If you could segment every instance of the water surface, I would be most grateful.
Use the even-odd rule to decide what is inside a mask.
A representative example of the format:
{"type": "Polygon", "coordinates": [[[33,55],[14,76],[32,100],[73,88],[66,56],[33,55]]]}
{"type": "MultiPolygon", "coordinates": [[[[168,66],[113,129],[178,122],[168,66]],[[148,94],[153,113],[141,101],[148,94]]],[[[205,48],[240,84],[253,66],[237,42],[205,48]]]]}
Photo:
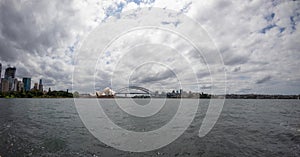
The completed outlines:
{"type": "MultiPolygon", "coordinates": [[[[179,156],[288,156],[300,156],[300,100],[244,100],[240,99],[226,100],[223,110],[219,119],[214,127],[209,134],[202,138],[197,136],[202,121],[205,115],[209,100],[200,100],[199,108],[196,117],[188,129],[179,138],[169,145],[154,151],[139,153],[133,153],[121,151],[108,146],[96,139],[86,128],[79,117],[73,99],[0,99],[0,154],[2,157],[11,156],[179,156]]],[[[161,113],[152,118],[148,119],[146,123],[136,118],[117,111],[115,107],[111,106],[104,107],[114,122],[124,128],[136,131],[145,131],[157,129],[159,125],[163,125],[168,122],[176,111],[178,105],[171,103],[167,103],[166,107],[162,108],[161,113]]],[[[112,100],[102,100],[110,104],[112,100]]]]}

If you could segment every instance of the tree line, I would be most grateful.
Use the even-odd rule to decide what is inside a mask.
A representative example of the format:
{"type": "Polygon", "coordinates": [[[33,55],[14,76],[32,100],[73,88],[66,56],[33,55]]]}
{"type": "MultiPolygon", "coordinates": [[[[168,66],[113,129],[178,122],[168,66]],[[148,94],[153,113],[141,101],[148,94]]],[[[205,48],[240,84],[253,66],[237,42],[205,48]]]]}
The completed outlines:
{"type": "Polygon", "coordinates": [[[50,91],[46,92],[36,91],[27,91],[19,92],[13,91],[15,92],[0,92],[0,98],[73,98],[73,94],[68,92],[69,91],[50,91]]]}

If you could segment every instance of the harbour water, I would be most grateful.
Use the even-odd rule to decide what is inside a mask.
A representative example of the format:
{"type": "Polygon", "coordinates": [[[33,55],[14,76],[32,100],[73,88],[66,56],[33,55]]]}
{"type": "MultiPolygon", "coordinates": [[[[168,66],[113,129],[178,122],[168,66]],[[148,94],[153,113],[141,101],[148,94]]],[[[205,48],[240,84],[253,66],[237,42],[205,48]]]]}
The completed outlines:
{"type": "MultiPolygon", "coordinates": [[[[193,121],[187,130],[180,137],[170,144],[162,148],[148,152],[136,153],[118,150],[107,145],[101,142],[90,133],[81,120],[77,112],[73,99],[0,99],[0,157],[23,156],[150,156],[217,156],[300,156],[300,100],[286,100],[226,99],[223,110],[217,122],[214,127],[207,135],[201,138],[197,136],[210,100],[200,100],[198,111],[193,121]]],[[[118,113],[109,104],[113,104],[114,99],[109,99],[105,100],[99,100],[108,104],[106,108],[110,116],[116,123],[124,128],[136,131],[144,131],[157,129],[159,125],[163,125],[170,120],[178,107],[178,105],[170,103],[166,103],[167,107],[160,110],[165,114],[157,114],[155,118],[143,123],[135,119],[118,113]]]]}

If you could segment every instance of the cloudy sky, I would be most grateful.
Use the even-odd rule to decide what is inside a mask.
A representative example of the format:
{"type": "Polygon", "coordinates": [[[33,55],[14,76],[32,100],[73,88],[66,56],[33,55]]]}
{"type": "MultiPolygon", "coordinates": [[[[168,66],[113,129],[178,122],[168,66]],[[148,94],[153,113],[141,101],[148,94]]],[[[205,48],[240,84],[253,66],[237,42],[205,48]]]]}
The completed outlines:
{"type": "MultiPolygon", "coordinates": [[[[186,90],[197,91],[196,85],[202,91],[210,92],[212,85],[209,80],[219,74],[210,74],[211,70],[207,65],[206,61],[215,56],[198,56],[193,47],[177,34],[161,30],[145,29],[137,30],[120,35],[112,33],[128,28],[132,23],[121,23],[117,20],[122,21],[124,12],[136,11],[136,22],[139,17],[143,21],[161,20],[159,27],[177,28],[192,33],[195,29],[183,19],[193,20],[206,33],[206,38],[198,37],[200,41],[208,40],[213,43],[222,58],[222,62],[216,64],[220,72],[225,71],[227,83],[226,87],[227,93],[299,94],[300,90],[300,30],[300,1],[276,0],[265,1],[259,0],[242,0],[238,1],[222,0],[178,0],[174,1],[158,0],[54,0],[50,1],[42,0],[0,0],[0,61],[3,67],[2,71],[9,65],[15,66],[17,70],[17,78],[32,77],[33,82],[37,82],[41,77],[46,88],[59,89],[72,89],[72,83],[77,84],[75,90],[82,92],[93,92],[106,86],[120,88],[129,83],[157,90],[170,89],[182,87],[186,90]],[[172,14],[176,20],[170,21],[161,19],[160,14],[152,14],[149,19],[141,12],[137,12],[142,8],[155,8],[163,10],[171,10],[178,14],[172,14]],[[88,52],[81,49],[87,40],[96,38],[94,45],[111,41],[105,51],[97,50],[88,52]],[[91,37],[97,28],[102,37],[91,37]]],[[[202,47],[203,52],[209,54],[211,46],[202,47]]]]}

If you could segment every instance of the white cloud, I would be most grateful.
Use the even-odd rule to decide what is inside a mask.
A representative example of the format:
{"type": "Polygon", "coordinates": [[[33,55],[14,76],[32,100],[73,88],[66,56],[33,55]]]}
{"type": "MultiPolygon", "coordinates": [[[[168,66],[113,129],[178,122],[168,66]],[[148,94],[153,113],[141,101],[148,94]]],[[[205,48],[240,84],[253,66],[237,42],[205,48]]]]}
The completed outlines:
{"type": "MultiPolygon", "coordinates": [[[[73,67],[75,58],[81,63],[96,65],[95,52],[88,52],[83,56],[74,56],[85,39],[94,28],[103,22],[106,22],[108,17],[127,11],[144,7],[156,7],[174,10],[181,14],[185,14],[201,24],[221,52],[228,74],[228,85],[229,93],[241,92],[252,93],[274,93],[299,94],[300,85],[299,54],[300,48],[299,39],[300,3],[296,1],[262,1],[258,0],[246,1],[229,1],[217,0],[213,1],[179,0],[170,2],[162,0],[150,1],[145,0],[137,1],[124,0],[110,1],[98,1],[94,0],[80,1],[54,1],[38,1],[5,0],[0,2],[0,61],[3,65],[10,64],[17,67],[17,77],[31,76],[36,83],[40,77],[44,79],[46,84],[55,89],[70,89],[73,67]],[[268,77],[267,81],[259,81],[268,77]],[[259,86],[256,82],[262,82],[259,86]]],[[[107,87],[110,81],[105,79],[110,76],[115,63],[119,60],[124,49],[129,48],[128,44],[140,39],[139,43],[155,42],[167,44],[186,55],[190,60],[197,74],[205,83],[202,87],[209,87],[209,77],[207,70],[200,57],[192,53],[192,49],[177,41],[177,37],[153,33],[146,37],[144,33],[140,34],[141,38],[136,34],[113,46],[119,49],[111,49],[110,55],[105,56],[103,60],[104,67],[99,72],[99,82],[103,81],[101,87],[107,87]]],[[[94,69],[87,69],[83,67],[80,72],[86,81],[81,83],[80,91],[91,92],[94,69]]],[[[182,64],[182,57],[169,55],[162,58],[163,62],[168,62],[179,71],[183,71],[185,66],[179,67],[175,65],[182,64]]],[[[132,64],[131,58],[143,60],[143,57],[129,57],[128,61],[122,63],[125,70],[132,64]]],[[[175,26],[180,27],[181,21],[165,21],[166,27],[175,26]]],[[[157,59],[160,55],[148,54],[147,59],[157,59]]],[[[147,80],[147,78],[139,77],[138,80],[147,80]]],[[[165,73],[161,72],[156,72],[159,76],[165,73]]],[[[186,80],[191,76],[186,73],[186,80]]],[[[105,42],[104,38],[97,42],[105,42]]],[[[203,50],[209,52],[209,48],[203,50]]],[[[139,71],[145,75],[145,71],[139,71]]]]}

